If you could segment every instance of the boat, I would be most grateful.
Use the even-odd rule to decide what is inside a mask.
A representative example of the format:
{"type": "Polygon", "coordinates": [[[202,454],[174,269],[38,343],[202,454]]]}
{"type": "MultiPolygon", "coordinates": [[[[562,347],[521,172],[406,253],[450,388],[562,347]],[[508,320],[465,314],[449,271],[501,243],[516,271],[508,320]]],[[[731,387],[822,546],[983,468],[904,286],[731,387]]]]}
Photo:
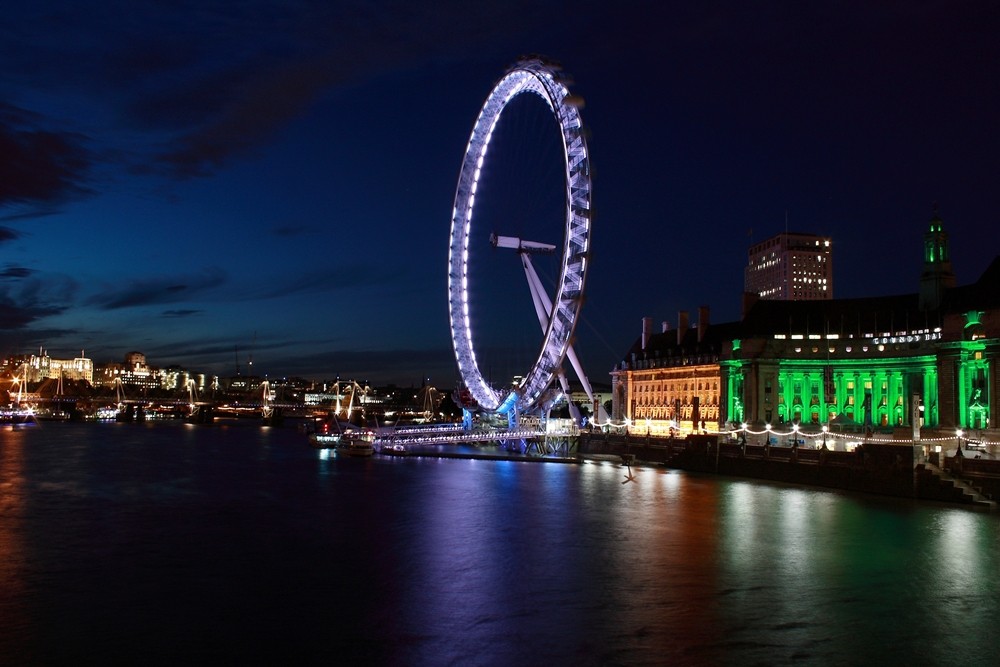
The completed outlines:
{"type": "Polygon", "coordinates": [[[350,456],[371,456],[374,452],[374,432],[368,431],[352,431],[342,435],[338,450],[350,456]]]}
{"type": "Polygon", "coordinates": [[[340,433],[318,432],[309,434],[309,439],[312,446],[320,449],[337,447],[340,443],[342,437],[340,433]]]}
{"type": "Polygon", "coordinates": [[[70,415],[67,411],[60,409],[44,408],[37,411],[35,414],[36,419],[44,421],[66,421],[70,419],[70,415]]]}
{"type": "Polygon", "coordinates": [[[344,429],[338,420],[334,418],[328,421],[318,422],[313,422],[309,427],[309,432],[308,436],[310,443],[314,448],[325,449],[339,447],[344,434],[344,429]]]}
{"type": "Polygon", "coordinates": [[[28,425],[37,423],[34,411],[30,409],[26,409],[17,407],[19,408],[9,408],[0,410],[0,425],[28,425]]]}
{"type": "Polygon", "coordinates": [[[356,456],[371,456],[374,452],[374,446],[375,432],[369,429],[341,421],[334,417],[327,421],[319,423],[313,426],[314,432],[309,434],[309,441],[314,448],[323,449],[335,448],[347,455],[356,456]]]}

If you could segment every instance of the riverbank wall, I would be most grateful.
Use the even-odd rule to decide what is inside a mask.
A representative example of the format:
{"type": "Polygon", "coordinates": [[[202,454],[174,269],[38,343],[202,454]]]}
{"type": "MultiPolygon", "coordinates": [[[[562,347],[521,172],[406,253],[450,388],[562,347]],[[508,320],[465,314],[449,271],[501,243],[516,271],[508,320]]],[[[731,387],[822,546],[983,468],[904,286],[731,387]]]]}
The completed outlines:
{"type": "MultiPolygon", "coordinates": [[[[785,447],[721,442],[715,435],[694,435],[681,439],[594,432],[581,434],[577,450],[581,456],[622,456],[637,462],[690,471],[822,487],[848,491],[973,505],[976,499],[952,479],[939,473],[936,466],[929,466],[922,462],[922,447],[910,445],[865,443],[852,452],[831,451],[824,448],[785,447]]],[[[1000,491],[1000,476],[995,480],[1000,491]]]]}

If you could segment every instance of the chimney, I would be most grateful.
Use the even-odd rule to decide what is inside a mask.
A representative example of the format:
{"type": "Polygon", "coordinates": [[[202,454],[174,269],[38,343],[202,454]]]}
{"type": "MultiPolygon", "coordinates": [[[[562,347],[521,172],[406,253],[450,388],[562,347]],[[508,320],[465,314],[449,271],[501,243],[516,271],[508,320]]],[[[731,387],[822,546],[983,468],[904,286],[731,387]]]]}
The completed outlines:
{"type": "Polygon", "coordinates": [[[652,322],[652,318],[648,317],[642,318],[642,323],[641,346],[642,350],[646,350],[651,334],[652,322]]]}
{"type": "Polygon", "coordinates": [[[759,294],[752,292],[743,292],[742,299],[741,319],[745,318],[748,312],[759,299],[759,294]]]}
{"type": "Polygon", "coordinates": [[[661,328],[662,333],[667,333],[670,329],[670,324],[668,321],[664,320],[661,324],[662,330],[661,328]]]}
{"type": "Polygon", "coordinates": [[[698,321],[697,325],[698,329],[698,342],[700,343],[703,341],[705,333],[709,325],[709,306],[700,306],[698,310],[698,321]]]}
{"type": "Polygon", "coordinates": [[[678,311],[678,318],[677,341],[678,346],[682,345],[685,334],[689,326],[689,315],[688,311],[678,311]]]}

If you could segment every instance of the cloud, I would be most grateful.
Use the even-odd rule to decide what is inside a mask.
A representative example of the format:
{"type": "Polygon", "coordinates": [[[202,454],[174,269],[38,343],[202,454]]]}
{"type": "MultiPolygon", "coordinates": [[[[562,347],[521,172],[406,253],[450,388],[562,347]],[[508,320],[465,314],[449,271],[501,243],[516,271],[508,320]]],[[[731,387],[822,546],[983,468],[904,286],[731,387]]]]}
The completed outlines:
{"type": "Polygon", "coordinates": [[[50,350],[49,343],[62,338],[74,338],[79,334],[78,330],[63,328],[39,328],[21,329],[17,328],[7,329],[0,327],[0,358],[16,354],[21,354],[27,351],[36,351],[41,345],[50,350]]]}
{"type": "Polygon", "coordinates": [[[410,378],[418,387],[423,377],[430,377],[433,384],[440,388],[454,387],[457,381],[458,374],[453,352],[448,345],[439,348],[425,349],[383,350],[352,350],[326,351],[315,349],[308,351],[292,350],[296,353],[283,358],[272,355],[267,366],[283,369],[287,375],[315,377],[318,369],[332,369],[332,373],[322,379],[331,379],[333,375],[367,381],[375,384],[400,383],[410,378]]]}
{"type": "Polygon", "coordinates": [[[177,318],[188,317],[202,313],[202,310],[192,309],[179,309],[175,310],[167,310],[160,314],[162,317],[171,318],[177,318]]]}
{"type": "Polygon", "coordinates": [[[10,266],[4,269],[0,270],[0,279],[8,278],[12,279],[25,278],[32,274],[32,270],[27,268],[10,266]]]}
{"type": "MultiPolygon", "coordinates": [[[[469,50],[523,31],[526,23],[540,16],[558,18],[558,12],[527,7],[442,0],[430,7],[402,0],[371,4],[307,3],[301,14],[310,16],[305,22],[267,5],[263,15],[260,7],[215,17],[218,28],[209,34],[190,28],[185,43],[169,43],[166,50],[180,49],[183,53],[140,58],[123,54],[120,59],[130,79],[142,82],[153,77],[138,77],[137,63],[146,63],[158,79],[172,84],[138,96],[128,108],[131,117],[151,127],[172,128],[170,137],[141,168],[165,173],[179,179],[204,176],[253,151],[274,136],[292,120],[305,112],[319,97],[359,81],[410,68],[446,55],[465,59],[469,50]]],[[[156,54],[164,50],[164,44],[153,44],[156,54]]],[[[142,53],[152,47],[143,41],[142,53]]]]}
{"type": "Polygon", "coordinates": [[[171,149],[161,153],[156,160],[167,168],[168,172],[179,179],[204,175],[228,163],[231,158],[248,154],[250,150],[270,138],[290,120],[300,114],[315,98],[320,91],[335,83],[347,80],[341,60],[331,54],[319,58],[277,63],[256,72],[254,77],[244,75],[242,85],[232,90],[232,95],[209,121],[198,125],[171,141],[171,149]]]}
{"type": "Polygon", "coordinates": [[[272,232],[275,236],[284,237],[295,237],[304,235],[313,232],[315,228],[303,225],[298,225],[286,224],[275,227],[272,232]]]}
{"type": "Polygon", "coordinates": [[[0,244],[18,239],[21,235],[19,232],[8,227],[0,226],[0,244]]]}
{"type": "Polygon", "coordinates": [[[78,286],[77,282],[71,277],[55,274],[40,277],[31,270],[20,267],[9,267],[0,273],[0,278],[8,278],[0,283],[0,330],[25,330],[38,320],[65,312],[73,302],[78,286]]]}
{"type": "Polygon", "coordinates": [[[395,270],[391,270],[373,272],[370,267],[347,264],[317,270],[307,271],[297,275],[268,280],[268,286],[246,296],[251,299],[265,299],[286,297],[298,293],[314,293],[318,292],[329,293],[336,290],[342,291],[360,288],[368,288],[398,280],[399,276],[395,270]]]}
{"type": "Polygon", "coordinates": [[[7,330],[24,329],[34,322],[42,318],[58,314],[64,311],[65,307],[34,305],[24,306],[14,303],[4,297],[0,302],[0,329],[7,330]]]}
{"type": "Polygon", "coordinates": [[[16,279],[7,282],[0,290],[0,329],[9,330],[19,330],[27,328],[39,319],[59,314],[67,310],[73,299],[77,286],[75,281],[65,276],[54,276],[43,279],[32,277],[30,271],[16,267],[10,267],[4,273],[12,273],[11,277],[16,279]]]}
{"type": "MultiPolygon", "coordinates": [[[[462,0],[443,0],[429,4],[392,0],[375,3],[331,3],[324,0],[300,0],[291,11],[286,3],[247,0],[234,7],[198,3],[194,9],[167,3],[109,1],[98,6],[67,3],[41,9],[25,2],[5,13],[8,28],[0,45],[0,62],[6,63],[0,95],[28,106],[45,106],[45,99],[72,99],[50,109],[66,126],[99,128],[88,133],[100,139],[100,159],[122,162],[134,173],[157,173],[181,179],[207,175],[269,141],[293,119],[305,113],[318,98],[352,84],[442,59],[466,59],[471,51],[522,40],[530,25],[575,20],[559,9],[540,3],[469,3],[462,0]],[[43,96],[19,98],[15,94],[43,87],[43,96]]],[[[91,160],[77,134],[42,132],[16,135],[18,146],[42,146],[45,181],[37,173],[15,191],[43,202],[81,186],[81,171],[91,160]]],[[[28,122],[26,110],[0,107],[0,125],[10,128],[11,118],[28,122]]]]}
{"type": "MultiPolygon", "coordinates": [[[[0,217],[0,220],[7,221],[11,221],[33,219],[55,215],[63,212],[59,209],[55,208],[40,208],[34,207],[29,210],[22,210],[15,213],[11,213],[0,217]]],[[[10,238],[16,238],[20,236],[19,232],[5,228],[0,228],[5,232],[14,235],[10,238]]]]}
{"type": "Polygon", "coordinates": [[[90,192],[83,184],[91,162],[91,157],[84,145],[84,137],[73,133],[48,131],[41,129],[26,129],[21,126],[34,116],[12,106],[0,102],[0,206],[15,203],[47,203],[63,201],[90,192]]]}
{"type": "Polygon", "coordinates": [[[225,284],[227,280],[223,270],[216,268],[208,268],[199,273],[183,276],[156,276],[132,281],[120,289],[110,289],[88,299],[87,304],[106,310],[111,310],[148,305],[172,303],[190,299],[225,284]]]}

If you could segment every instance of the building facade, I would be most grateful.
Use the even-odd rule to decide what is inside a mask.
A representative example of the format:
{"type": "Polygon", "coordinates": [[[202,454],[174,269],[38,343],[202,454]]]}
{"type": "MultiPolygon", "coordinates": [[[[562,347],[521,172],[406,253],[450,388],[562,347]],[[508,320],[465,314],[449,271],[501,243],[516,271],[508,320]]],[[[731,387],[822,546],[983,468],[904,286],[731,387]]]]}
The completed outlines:
{"type": "Polygon", "coordinates": [[[652,319],[644,318],[642,322],[642,334],[624,359],[612,372],[612,401],[611,418],[613,422],[626,424],[630,430],[651,435],[670,435],[687,433],[710,427],[715,430],[721,417],[722,390],[720,364],[723,347],[736,330],[733,324],[709,325],[709,307],[701,306],[698,311],[698,321],[690,327],[688,311],[680,311],[676,330],[667,322],[662,322],[660,333],[652,334],[652,319]]]}
{"type": "Polygon", "coordinates": [[[792,423],[815,428],[886,431],[917,426],[953,434],[959,429],[983,432],[1000,423],[998,363],[1000,359],[1000,258],[994,261],[975,284],[955,287],[942,221],[935,215],[925,232],[925,253],[918,291],[908,295],[854,299],[802,300],[756,300],[738,322],[716,325],[700,324],[693,335],[682,315],[676,335],[649,336],[647,329],[612,374],[615,419],[629,424],[630,431],[655,433],[675,428],[683,433],[698,429],[700,419],[719,429],[762,428],[792,423]]]}
{"type": "Polygon", "coordinates": [[[57,359],[50,357],[46,351],[40,349],[38,354],[24,355],[15,355],[4,360],[3,367],[6,374],[20,377],[28,383],[37,383],[46,380],[84,380],[89,383],[93,383],[94,366],[92,360],[83,356],[70,359],[57,359]]]}
{"type": "Polygon", "coordinates": [[[830,238],[809,234],[784,232],[750,247],[744,275],[744,291],[768,300],[825,300],[833,298],[832,242],[830,238]]]}

